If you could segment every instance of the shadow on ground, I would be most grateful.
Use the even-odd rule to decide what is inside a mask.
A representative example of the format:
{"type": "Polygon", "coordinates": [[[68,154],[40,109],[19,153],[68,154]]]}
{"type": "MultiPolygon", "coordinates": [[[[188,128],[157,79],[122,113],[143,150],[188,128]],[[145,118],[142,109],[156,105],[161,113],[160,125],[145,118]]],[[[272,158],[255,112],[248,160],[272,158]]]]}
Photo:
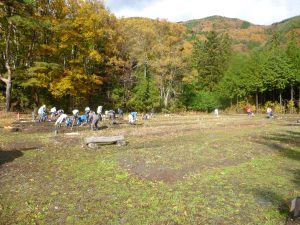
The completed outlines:
{"type": "MultiPolygon", "coordinates": [[[[273,133],[263,137],[256,141],[258,143],[264,145],[268,147],[274,151],[278,152],[280,156],[294,160],[300,161],[300,148],[299,150],[300,142],[300,132],[294,131],[285,131],[287,132],[273,133]]],[[[296,196],[293,196],[289,199],[285,199],[281,196],[278,195],[270,190],[263,190],[257,189],[255,190],[251,190],[256,197],[258,204],[265,205],[274,205],[278,207],[278,212],[286,218],[285,224],[300,224],[300,218],[294,219],[293,220],[289,210],[291,202],[290,201],[296,196]]],[[[293,176],[292,181],[295,185],[300,187],[300,169],[292,168],[288,170],[293,176]]]]}
{"type": "Polygon", "coordinates": [[[258,143],[267,146],[276,151],[282,156],[285,157],[295,160],[299,160],[300,162],[300,148],[299,150],[300,142],[300,132],[290,131],[288,131],[284,133],[274,133],[267,136],[265,136],[256,141],[258,143]]]}
{"type": "Polygon", "coordinates": [[[254,189],[250,191],[254,194],[257,204],[264,206],[273,205],[277,206],[277,209],[280,214],[285,217],[285,225],[289,225],[300,224],[300,218],[293,218],[292,214],[290,212],[291,199],[285,199],[281,196],[277,195],[277,194],[270,190],[254,189]]]}
{"type": "MultiPolygon", "coordinates": [[[[294,178],[293,181],[296,185],[300,187],[300,169],[294,169],[292,170],[291,168],[290,173],[294,174],[294,178]]],[[[299,194],[300,196],[300,193],[299,194]]]]}
{"type": "Polygon", "coordinates": [[[20,157],[24,155],[23,154],[22,152],[17,150],[9,151],[2,151],[0,148],[0,166],[6,163],[11,162],[15,159],[20,157]]]}

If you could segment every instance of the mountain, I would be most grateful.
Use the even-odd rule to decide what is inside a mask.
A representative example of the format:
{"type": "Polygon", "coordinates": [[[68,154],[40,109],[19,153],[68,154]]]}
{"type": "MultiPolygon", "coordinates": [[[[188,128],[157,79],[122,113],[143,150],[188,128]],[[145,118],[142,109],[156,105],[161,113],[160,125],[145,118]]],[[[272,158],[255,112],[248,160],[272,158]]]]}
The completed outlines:
{"type": "Polygon", "coordinates": [[[292,32],[294,33],[297,39],[299,47],[300,45],[300,16],[296,16],[282,21],[277,23],[272,24],[268,30],[269,34],[276,32],[280,34],[281,34],[281,40],[282,42],[286,42],[288,40],[288,36],[292,34],[292,32]]]}
{"type": "Polygon", "coordinates": [[[188,39],[192,40],[196,39],[205,40],[205,36],[209,31],[214,30],[223,33],[227,33],[233,40],[233,44],[234,48],[244,51],[263,45],[267,42],[269,38],[274,32],[278,32],[282,38],[283,42],[287,40],[287,37],[292,30],[296,32],[298,38],[300,41],[300,16],[295,17],[287,19],[283,21],[269,25],[271,26],[256,25],[246,21],[234,18],[230,18],[218,16],[205,17],[207,18],[185,21],[180,23],[184,25],[188,28],[189,32],[188,39]]]}
{"type": "Polygon", "coordinates": [[[282,33],[287,33],[294,29],[298,32],[298,35],[300,35],[300,16],[296,16],[291,18],[290,18],[277,23],[275,23],[271,25],[271,29],[282,33]]]}

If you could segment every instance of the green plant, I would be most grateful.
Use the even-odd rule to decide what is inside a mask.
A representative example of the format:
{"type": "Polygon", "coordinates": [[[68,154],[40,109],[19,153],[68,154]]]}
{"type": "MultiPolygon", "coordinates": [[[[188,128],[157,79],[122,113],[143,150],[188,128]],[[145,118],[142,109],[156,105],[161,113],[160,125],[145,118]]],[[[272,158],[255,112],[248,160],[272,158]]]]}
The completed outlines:
{"type": "Polygon", "coordinates": [[[192,100],[191,107],[193,110],[206,111],[211,111],[215,109],[220,107],[220,103],[218,99],[218,97],[215,93],[206,91],[201,91],[196,94],[196,95],[192,100]]]}
{"type": "Polygon", "coordinates": [[[273,112],[276,113],[281,113],[281,111],[283,107],[284,106],[279,105],[281,104],[276,101],[275,102],[267,101],[264,106],[263,109],[264,112],[266,112],[268,107],[272,108],[273,112]]]}
{"type": "Polygon", "coordinates": [[[287,103],[287,109],[289,113],[292,113],[296,112],[295,104],[293,100],[289,100],[287,103]]]}

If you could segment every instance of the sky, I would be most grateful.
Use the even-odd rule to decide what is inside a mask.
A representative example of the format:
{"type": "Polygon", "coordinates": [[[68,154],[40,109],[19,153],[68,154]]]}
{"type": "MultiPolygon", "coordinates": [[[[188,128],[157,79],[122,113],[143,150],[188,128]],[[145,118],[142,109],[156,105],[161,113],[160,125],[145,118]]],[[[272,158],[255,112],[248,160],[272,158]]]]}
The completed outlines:
{"type": "Polygon", "coordinates": [[[194,19],[199,19],[214,15],[225,16],[225,17],[242,19],[257,25],[269,25],[300,14],[300,0],[104,0],[105,6],[118,17],[145,17],[154,19],[159,18],[174,22],[184,21],[194,19]]]}

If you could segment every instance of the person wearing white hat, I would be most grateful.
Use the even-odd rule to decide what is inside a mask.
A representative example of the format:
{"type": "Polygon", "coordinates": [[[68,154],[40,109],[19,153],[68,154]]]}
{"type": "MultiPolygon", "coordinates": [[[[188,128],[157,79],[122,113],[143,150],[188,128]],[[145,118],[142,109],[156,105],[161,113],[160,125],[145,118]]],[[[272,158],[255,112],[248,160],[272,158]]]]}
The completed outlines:
{"type": "Polygon", "coordinates": [[[90,107],[86,107],[85,110],[85,114],[87,118],[87,122],[88,124],[90,120],[89,115],[91,110],[90,107]]]}

